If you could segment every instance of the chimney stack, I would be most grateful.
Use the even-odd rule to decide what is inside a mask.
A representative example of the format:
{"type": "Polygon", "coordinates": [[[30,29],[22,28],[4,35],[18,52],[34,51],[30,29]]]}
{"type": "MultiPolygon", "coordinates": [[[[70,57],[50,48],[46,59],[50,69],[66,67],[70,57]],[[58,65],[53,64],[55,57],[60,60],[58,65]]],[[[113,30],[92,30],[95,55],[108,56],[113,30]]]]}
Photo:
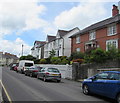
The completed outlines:
{"type": "Polygon", "coordinates": [[[113,4],[112,15],[113,16],[115,16],[119,14],[118,6],[114,5],[113,4]]]}

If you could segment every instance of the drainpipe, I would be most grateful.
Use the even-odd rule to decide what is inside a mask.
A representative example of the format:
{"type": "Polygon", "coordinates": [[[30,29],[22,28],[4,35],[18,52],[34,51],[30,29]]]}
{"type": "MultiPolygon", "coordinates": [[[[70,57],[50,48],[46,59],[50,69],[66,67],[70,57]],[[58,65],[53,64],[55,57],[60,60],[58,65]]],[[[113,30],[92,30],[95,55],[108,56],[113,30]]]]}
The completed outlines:
{"type": "Polygon", "coordinates": [[[62,54],[64,57],[64,39],[65,38],[61,37],[63,40],[63,47],[62,54]]]}

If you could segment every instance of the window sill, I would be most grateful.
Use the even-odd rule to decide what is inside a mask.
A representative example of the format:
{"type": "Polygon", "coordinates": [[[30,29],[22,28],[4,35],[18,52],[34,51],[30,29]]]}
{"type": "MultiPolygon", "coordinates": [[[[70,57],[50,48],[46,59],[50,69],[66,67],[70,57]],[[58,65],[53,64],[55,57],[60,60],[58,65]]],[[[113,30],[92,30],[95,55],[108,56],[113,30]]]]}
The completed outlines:
{"type": "Polygon", "coordinates": [[[82,42],[76,42],[76,44],[80,44],[82,42]]]}
{"type": "Polygon", "coordinates": [[[109,34],[106,36],[113,36],[118,34],[116,33],[114,34],[109,34]]]}

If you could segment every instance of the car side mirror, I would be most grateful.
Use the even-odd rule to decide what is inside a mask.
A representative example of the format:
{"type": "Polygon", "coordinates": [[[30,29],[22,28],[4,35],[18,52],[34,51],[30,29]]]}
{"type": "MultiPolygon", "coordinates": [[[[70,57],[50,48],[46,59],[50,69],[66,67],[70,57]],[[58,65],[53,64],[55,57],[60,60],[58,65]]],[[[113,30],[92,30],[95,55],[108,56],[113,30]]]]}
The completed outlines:
{"type": "Polygon", "coordinates": [[[90,78],[92,81],[96,80],[96,76],[94,76],[90,78]]]}

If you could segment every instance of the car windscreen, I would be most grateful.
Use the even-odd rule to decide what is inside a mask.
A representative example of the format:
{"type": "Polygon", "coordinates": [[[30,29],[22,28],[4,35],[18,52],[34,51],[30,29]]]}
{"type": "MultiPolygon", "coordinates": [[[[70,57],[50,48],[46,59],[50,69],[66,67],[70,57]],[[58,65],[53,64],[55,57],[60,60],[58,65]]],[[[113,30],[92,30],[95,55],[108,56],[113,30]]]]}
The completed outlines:
{"type": "Polygon", "coordinates": [[[48,72],[52,72],[59,73],[59,70],[55,68],[48,68],[48,70],[47,68],[48,72]]]}
{"type": "Polygon", "coordinates": [[[28,67],[33,66],[33,63],[25,63],[25,66],[28,67]]]}

